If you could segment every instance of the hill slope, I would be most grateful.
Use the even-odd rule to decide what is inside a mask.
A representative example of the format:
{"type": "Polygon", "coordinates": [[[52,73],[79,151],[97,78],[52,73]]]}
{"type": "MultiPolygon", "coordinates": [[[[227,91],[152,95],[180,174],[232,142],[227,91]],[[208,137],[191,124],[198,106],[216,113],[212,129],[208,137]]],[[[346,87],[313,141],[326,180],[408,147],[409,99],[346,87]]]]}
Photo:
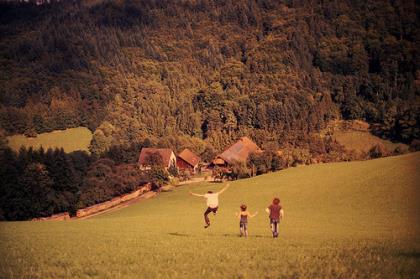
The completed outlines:
{"type": "MultiPolygon", "coordinates": [[[[102,132],[115,144],[129,144],[147,139],[174,148],[191,138],[197,142],[190,148],[202,153],[204,144],[219,151],[242,135],[250,136],[259,144],[266,142],[301,144],[311,141],[309,134],[320,131],[332,118],[365,119],[371,123],[379,123],[384,136],[408,143],[420,137],[418,126],[420,109],[419,22],[417,16],[420,6],[416,1],[349,0],[320,2],[264,0],[200,0],[194,1],[159,0],[117,1],[55,1],[47,6],[12,2],[0,3],[0,133],[3,128],[7,134],[30,134],[80,126],[96,131],[94,138],[103,138],[102,132]]],[[[110,146],[98,146],[103,150],[110,146]]]]}
{"type": "Polygon", "coordinates": [[[351,277],[412,278],[419,276],[419,201],[420,161],[420,152],[406,155],[369,161],[306,166],[295,168],[250,179],[233,182],[231,186],[221,197],[220,212],[215,216],[211,216],[213,223],[208,230],[203,229],[202,213],[206,204],[202,199],[188,195],[188,191],[201,192],[220,189],[222,184],[201,184],[181,187],[170,193],[162,193],[157,198],[140,203],[128,208],[83,221],[65,222],[18,222],[0,223],[0,245],[4,255],[0,260],[0,277],[55,278],[59,277],[116,278],[195,278],[199,277],[218,278],[267,278],[290,277],[323,278],[351,277]],[[280,196],[285,210],[285,219],[281,226],[280,238],[275,240],[271,238],[267,219],[264,210],[274,196],[280,196]],[[238,238],[238,222],[233,215],[241,203],[247,203],[250,211],[259,210],[259,215],[250,221],[248,239],[238,238]]]}

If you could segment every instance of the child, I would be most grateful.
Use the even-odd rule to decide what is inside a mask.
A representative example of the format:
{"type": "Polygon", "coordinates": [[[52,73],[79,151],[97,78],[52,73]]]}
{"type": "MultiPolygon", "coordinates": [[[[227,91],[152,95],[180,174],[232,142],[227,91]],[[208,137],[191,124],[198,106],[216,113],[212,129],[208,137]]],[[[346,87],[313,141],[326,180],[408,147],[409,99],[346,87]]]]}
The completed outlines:
{"type": "Polygon", "coordinates": [[[213,212],[214,216],[217,212],[218,208],[218,196],[224,192],[229,186],[228,182],[225,187],[217,193],[213,193],[212,191],[208,191],[207,193],[203,195],[190,192],[190,194],[198,197],[202,197],[206,198],[207,208],[205,212],[204,213],[205,224],[204,228],[208,228],[210,225],[210,221],[208,217],[208,213],[213,212]]]}
{"type": "Polygon", "coordinates": [[[284,216],[284,212],[281,205],[280,204],[280,199],[278,198],[274,198],[272,203],[266,210],[267,213],[269,213],[270,223],[271,228],[272,230],[273,238],[277,238],[278,236],[278,225],[280,221],[284,216]]]}
{"type": "Polygon", "coordinates": [[[248,235],[247,224],[248,226],[248,216],[251,218],[256,216],[258,212],[254,212],[256,213],[252,215],[251,213],[246,210],[247,208],[248,207],[244,204],[243,203],[240,207],[241,211],[239,213],[235,213],[236,215],[240,220],[240,237],[244,236],[247,237],[248,235]]]}

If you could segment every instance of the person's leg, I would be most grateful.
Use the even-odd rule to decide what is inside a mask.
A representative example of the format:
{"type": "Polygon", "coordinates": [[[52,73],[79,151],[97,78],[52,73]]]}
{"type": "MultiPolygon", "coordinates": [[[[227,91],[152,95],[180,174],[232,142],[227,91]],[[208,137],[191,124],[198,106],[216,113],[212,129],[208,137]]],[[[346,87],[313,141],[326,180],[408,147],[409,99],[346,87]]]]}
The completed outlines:
{"type": "Polygon", "coordinates": [[[243,223],[240,223],[240,237],[242,237],[244,233],[244,228],[243,223]]]}
{"type": "Polygon", "coordinates": [[[211,211],[212,213],[212,209],[209,207],[208,207],[205,212],[204,215],[204,217],[206,225],[205,227],[208,227],[210,225],[210,221],[208,215],[211,211]]]}
{"type": "Polygon", "coordinates": [[[275,229],[274,224],[274,220],[272,219],[270,219],[270,225],[273,237],[274,237],[275,234],[274,233],[275,229]]]}
{"type": "Polygon", "coordinates": [[[213,215],[216,215],[218,208],[217,206],[216,208],[212,208],[213,215]]]}
{"type": "Polygon", "coordinates": [[[248,235],[247,223],[242,224],[244,225],[244,234],[246,238],[248,235]]]}
{"type": "Polygon", "coordinates": [[[274,225],[274,237],[278,237],[278,222],[279,221],[275,220],[274,225]]]}

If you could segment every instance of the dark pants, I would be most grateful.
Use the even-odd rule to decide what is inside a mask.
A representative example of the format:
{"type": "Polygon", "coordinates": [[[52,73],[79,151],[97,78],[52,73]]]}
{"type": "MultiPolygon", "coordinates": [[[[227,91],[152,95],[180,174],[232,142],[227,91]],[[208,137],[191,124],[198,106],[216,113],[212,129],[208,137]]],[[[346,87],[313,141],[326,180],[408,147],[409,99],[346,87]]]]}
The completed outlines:
{"type": "Polygon", "coordinates": [[[273,237],[278,237],[278,230],[279,220],[274,219],[270,219],[270,223],[272,231],[273,237]]]}
{"type": "Polygon", "coordinates": [[[208,215],[211,212],[213,212],[215,215],[216,211],[217,213],[218,207],[214,208],[208,207],[204,214],[205,223],[208,225],[210,224],[210,221],[208,215]]]}
{"type": "Polygon", "coordinates": [[[247,237],[248,236],[248,232],[247,227],[248,223],[242,222],[240,222],[240,236],[244,236],[243,235],[247,237]]]}

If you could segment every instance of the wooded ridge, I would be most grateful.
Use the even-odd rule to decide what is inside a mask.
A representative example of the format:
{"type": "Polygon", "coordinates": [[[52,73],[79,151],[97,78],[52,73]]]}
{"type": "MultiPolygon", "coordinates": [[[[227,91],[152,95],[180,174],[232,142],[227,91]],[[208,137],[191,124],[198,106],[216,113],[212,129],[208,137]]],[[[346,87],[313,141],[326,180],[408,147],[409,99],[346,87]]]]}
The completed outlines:
{"type": "Polygon", "coordinates": [[[42,5],[2,2],[0,6],[0,124],[4,134],[24,133],[30,135],[67,127],[86,126],[95,132],[90,151],[99,155],[114,145],[128,145],[149,140],[155,145],[173,147],[188,146],[200,155],[207,148],[218,152],[242,135],[250,136],[259,144],[268,142],[297,145],[311,141],[311,133],[320,131],[331,118],[360,119],[380,124],[376,132],[385,137],[408,143],[419,138],[419,88],[420,84],[419,57],[419,5],[412,1],[278,1],[271,0],[241,1],[194,0],[176,1],[149,0],[145,1],[65,1],[42,5]]]}

